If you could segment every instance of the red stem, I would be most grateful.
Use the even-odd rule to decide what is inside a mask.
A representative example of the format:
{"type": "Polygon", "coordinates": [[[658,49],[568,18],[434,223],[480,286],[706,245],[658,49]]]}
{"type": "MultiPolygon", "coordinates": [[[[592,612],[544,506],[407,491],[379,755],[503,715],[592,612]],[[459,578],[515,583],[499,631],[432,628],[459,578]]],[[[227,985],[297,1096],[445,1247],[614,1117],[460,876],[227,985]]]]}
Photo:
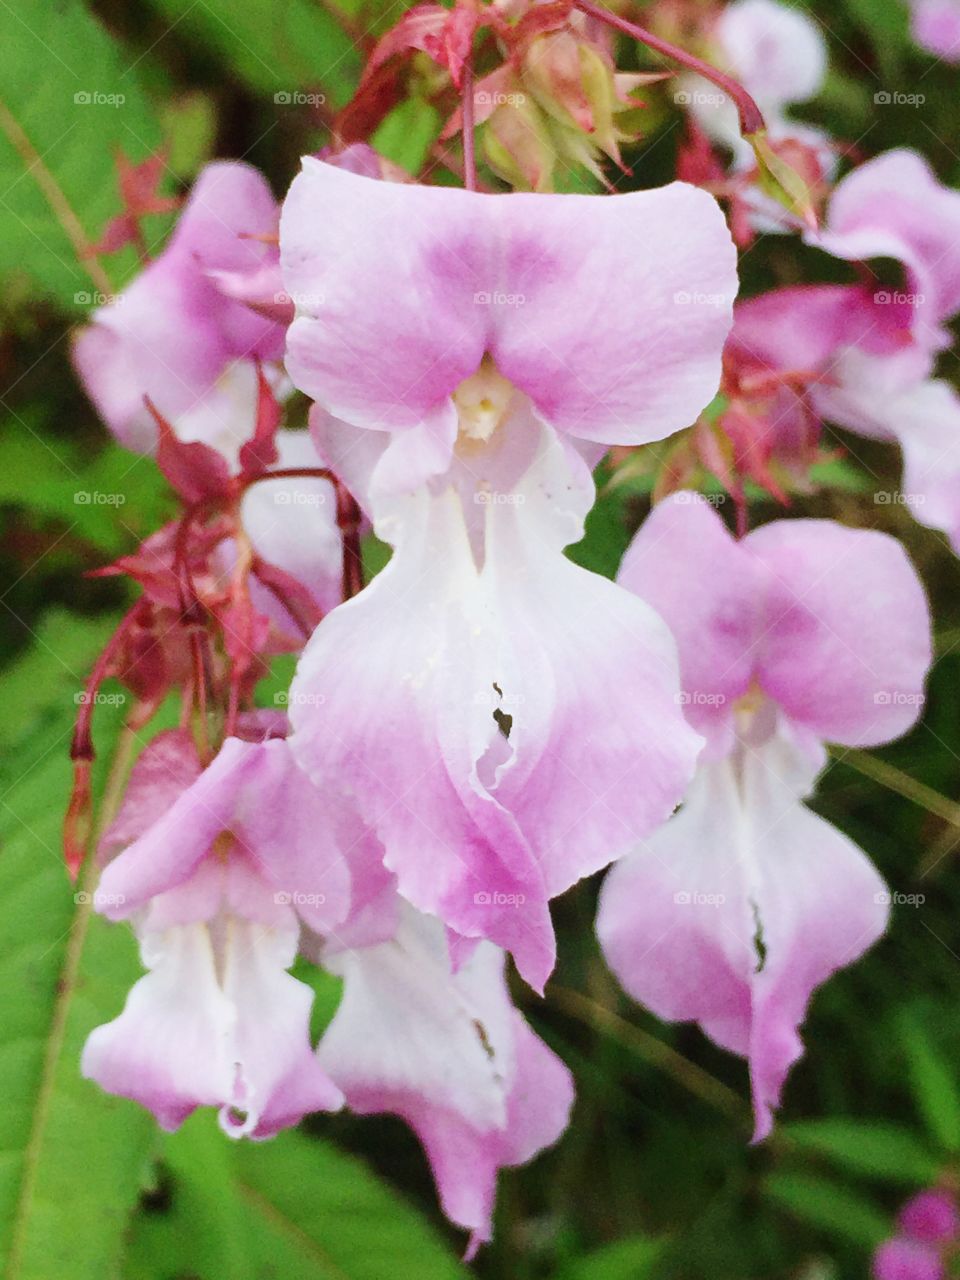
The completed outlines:
{"type": "Polygon", "coordinates": [[[343,543],[343,561],[342,592],[344,600],[349,600],[363,589],[364,584],[363,579],[362,556],[359,529],[361,514],[357,502],[342,483],[337,482],[337,524],[341,531],[343,543]]]}
{"type": "Polygon", "coordinates": [[[98,658],[86,683],[71,742],[70,757],[73,763],[73,784],[70,801],[64,822],[63,837],[65,861],[71,878],[75,879],[84,858],[92,828],[92,794],[91,781],[94,750],[91,731],[93,710],[100,685],[108,674],[110,665],[120,648],[130,627],[135,623],[142,610],[143,602],[142,598],[126,613],[98,658]]]}
{"type": "Polygon", "coordinates": [[[474,124],[474,79],[472,67],[468,61],[463,68],[461,117],[464,170],[464,185],[468,191],[477,191],[477,173],[475,153],[474,124]]]}
{"type": "Polygon", "coordinates": [[[207,730],[207,678],[208,660],[207,637],[202,628],[205,621],[204,608],[198,597],[188,562],[186,543],[190,527],[195,517],[202,511],[204,504],[199,503],[188,508],[181,519],[176,535],[174,549],[174,568],[176,572],[182,623],[188,631],[193,670],[194,695],[199,713],[199,749],[201,757],[206,762],[211,756],[207,730]]]}
{"type": "Polygon", "coordinates": [[[110,664],[119,650],[127,632],[141,613],[144,601],[141,597],[125,614],[105,647],[97,659],[86,684],[71,743],[70,758],[75,762],[83,760],[92,762],[94,758],[91,730],[92,715],[97,693],[102,682],[107,677],[110,664]]]}
{"type": "Polygon", "coordinates": [[[699,74],[726,92],[736,104],[743,136],[750,136],[766,128],[762,113],[752,97],[738,82],[707,63],[675,45],[658,37],[644,28],[587,0],[573,0],[574,6],[585,14],[637,40],[651,49],[699,74]]]}
{"type": "Polygon", "coordinates": [[[337,485],[337,477],[329,469],[321,467],[290,467],[270,470],[249,478],[242,485],[243,491],[257,483],[280,478],[318,478],[327,480],[337,485]]]}

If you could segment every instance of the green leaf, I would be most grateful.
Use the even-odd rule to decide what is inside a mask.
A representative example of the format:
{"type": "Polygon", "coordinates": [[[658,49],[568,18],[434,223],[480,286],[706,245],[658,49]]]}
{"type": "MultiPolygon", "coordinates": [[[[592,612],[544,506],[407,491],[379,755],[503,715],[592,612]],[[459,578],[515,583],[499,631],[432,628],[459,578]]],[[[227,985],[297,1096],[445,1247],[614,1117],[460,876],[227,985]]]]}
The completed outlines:
{"type": "Polygon", "coordinates": [[[72,536],[86,540],[110,557],[135,549],[136,544],[166,520],[174,507],[169,487],[152,460],[110,443],[90,460],[70,441],[57,439],[38,420],[21,418],[5,424],[0,444],[0,503],[24,506],[41,517],[61,521],[72,536]]]}
{"type": "Polygon", "coordinates": [[[167,164],[180,180],[192,179],[204,163],[211,158],[216,138],[217,122],[216,104],[212,96],[199,91],[194,91],[182,95],[165,104],[159,112],[167,142],[167,164]]]}
{"type": "Polygon", "coordinates": [[[787,1124],[781,1127],[780,1134],[793,1148],[822,1155],[841,1167],[865,1175],[898,1183],[928,1185],[936,1180],[941,1164],[914,1132],[902,1126],[887,1122],[861,1121],[843,1118],[832,1118],[787,1124]]]}
{"type": "Polygon", "coordinates": [[[627,503],[632,495],[627,486],[603,489],[601,480],[599,497],[586,517],[584,535],[581,541],[568,547],[565,553],[575,564],[609,578],[614,578],[630,540],[631,532],[627,522],[627,503]]]}
{"type": "Polygon", "coordinates": [[[256,92],[272,96],[278,106],[288,110],[309,105],[296,102],[297,91],[317,91],[329,98],[329,105],[340,107],[349,99],[359,73],[360,59],[354,43],[333,16],[314,0],[286,0],[280,5],[271,0],[245,0],[241,5],[232,0],[156,0],[155,5],[181,36],[192,37],[214,50],[256,92]]]}
{"type": "Polygon", "coordinates": [[[801,1221],[817,1228],[825,1234],[864,1247],[876,1247],[889,1233],[889,1222],[870,1201],[843,1185],[817,1176],[790,1172],[775,1172],[767,1177],[763,1186],[767,1197],[801,1221]]]}
{"type": "Polygon", "coordinates": [[[464,1280],[466,1272],[414,1211],[396,1193],[372,1176],[360,1162],[326,1143],[311,1141],[293,1132],[270,1144],[246,1144],[237,1148],[238,1187],[248,1212],[259,1215],[263,1228],[255,1232],[254,1253],[263,1267],[272,1260],[278,1274],[291,1279],[312,1275],[349,1277],[353,1280],[381,1280],[386,1273],[396,1280],[464,1280]],[[315,1271],[304,1270],[307,1259],[314,1261],[315,1271]]]}
{"type": "Polygon", "coordinates": [[[882,74],[887,78],[889,87],[896,87],[903,53],[910,45],[908,10],[906,4],[894,3],[878,3],[874,0],[845,0],[846,7],[850,15],[865,31],[876,53],[882,74]]]}
{"type": "Polygon", "coordinates": [[[249,1238],[256,1230],[235,1187],[232,1143],[219,1128],[213,1112],[196,1112],[177,1133],[161,1136],[158,1183],[135,1222],[122,1270],[133,1280],[168,1280],[175,1276],[193,1276],[213,1280],[255,1280],[256,1274],[249,1253],[249,1238]]]}
{"type": "Polygon", "coordinates": [[[906,1010],[900,1017],[900,1035],[906,1056],[910,1083],[920,1113],[931,1136],[943,1151],[951,1154],[960,1151],[960,1090],[955,1070],[934,1044],[920,1019],[906,1010]]]}
{"type": "Polygon", "coordinates": [[[855,494],[872,493],[876,487],[876,480],[845,458],[837,458],[815,464],[810,468],[809,476],[814,485],[855,494]]]}
{"type": "Polygon", "coordinates": [[[232,1143],[218,1131],[213,1115],[195,1115],[179,1133],[164,1138],[162,1161],[168,1178],[161,1184],[169,1209],[140,1214],[132,1234],[125,1272],[130,1280],[166,1280],[185,1273],[200,1280],[256,1280],[274,1276],[288,1280],[410,1280],[464,1280],[467,1274],[424,1222],[397,1194],[373,1177],[357,1159],[297,1132],[285,1132],[268,1144],[232,1143]]]}
{"type": "Polygon", "coordinates": [[[416,177],[421,172],[427,161],[430,150],[440,131],[441,119],[435,107],[414,96],[403,101],[388,114],[372,138],[372,145],[383,156],[416,177]]]}
{"type": "MultiPolygon", "coordinates": [[[[135,1203],[154,1134],[152,1120],[133,1104],[106,1096],[79,1075],[79,1056],[89,1030],[119,1013],[126,990],[141,973],[130,931],[103,923],[91,910],[92,871],[73,888],[63,870],[59,830],[70,784],[68,741],[75,711],[73,674],[49,656],[42,678],[49,697],[50,716],[9,753],[0,783],[0,901],[0,986],[4,991],[4,1037],[0,1051],[5,1106],[0,1111],[0,1255],[8,1259],[5,1280],[48,1280],[57,1275],[76,1280],[101,1280],[116,1273],[128,1215],[135,1203]]],[[[103,755],[116,733],[121,708],[106,706],[99,718],[98,746],[103,755]]]]}
{"type": "Polygon", "coordinates": [[[668,1241],[638,1236],[616,1242],[568,1263],[559,1270],[556,1280],[646,1280],[654,1275],[654,1270],[668,1246],[668,1241]]]}
{"type": "MultiPolygon", "coordinates": [[[[34,738],[44,722],[53,722],[53,732],[69,732],[70,721],[76,714],[78,696],[82,691],[96,656],[108,638],[109,624],[102,619],[91,619],[75,615],[64,609],[51,609],[44,616],[35,634],[33,645],[3,672],[5,698],[17,709],[17,717],[0,717],[0,749],[12,752],[19,739],[34,738]]],[[[61,798],[66,803],[66,792],[61,798]]]]}
{"type": "Polygon", "coordinates": [[[136,161],[156,150],[162,138],[131,59],[78,0],[20,0],[5,10],[6,34],[0,66],[0,169],[5,175],[0,213],[0,278],[22,277],[64,310],[82,313],[103,294],[115,290],[134,266],[132,254],[100,264],[95,260],[80,261],[84,248],[98,239],[109,217],[119,211],[114,162],[114,150],[121,148],[136,161]]]}

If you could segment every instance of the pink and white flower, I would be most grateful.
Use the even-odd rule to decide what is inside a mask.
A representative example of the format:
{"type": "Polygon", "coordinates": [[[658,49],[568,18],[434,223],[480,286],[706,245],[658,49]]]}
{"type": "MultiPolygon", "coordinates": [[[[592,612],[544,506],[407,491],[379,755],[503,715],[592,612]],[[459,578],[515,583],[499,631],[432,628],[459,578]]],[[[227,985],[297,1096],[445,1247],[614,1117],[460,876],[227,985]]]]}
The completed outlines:
{"type": "Polygon", "coordinates": [[[888,741],[909,729],[919,715],[932,646],[924,592],[900,544],[882,533],[844,528],[828,521],[780,520],[735,542],[714,510],[695,495],[680,493],[656,508],[627,552],[618,580],[657,608],[678,638],[686,714],[707,742],[682,811],[610,872],[602,892],[597,928],[608,960],[627,990],[665,1019],[696,1021],[718,1044],[749,1059],[758,1139],[768,1134],[786,1075],[803,1050],[798,1031],[813,989],[868,948],[885,929],[888,899],[883,882],[861,850],[803,804],[825,762],[823,741],[865,747],[888,741]]]}
{"type": "Polygon", "coordinates": [[[82,1071],[109,1092],[136,1099],[153,1111],[163,1128],[176,1128],[198,1105],[218,1106],[222,1128],[232,1136],[266,1137],[311,1111],[337,1109],[342,1095],[317,1064],[308,1039],[312,992],[286,972],[297,952],[301,923],[326,934],[348,915],[351,881],[323,800],[294,763],[283,738],[227,739],[212,764],[202,770],[189,736],[178,730],[156,738],[140,758],[118,818],[105,837],[105,854],[122,849],[104,868],[96,896],[97,908],[112,919],[133,919],[148,974],[135,984],[119,1017],[91,1033],[83,1053],[82,1071]]]}
{"type": "Polygon", "coordinates": [[[232,161],[208,164],[198,178],[168,244],[118,298],[96,309],[74,343],[73,360],[81,381],[110,430],[120,442],[139,452],[151,452],[156,442],[156,425],[143,404],[146,395],[173,424],[180,439],[204,441],[232,458],[249,434],[257,397],[256,361],[273,362],[271,377],[279,384],[285,325],[281,319],[291,308],[263,305],[263,288],[271,298],[281,289],[276,242],[278,207],[266,181],[253,167],[232,161]]]}
{"type": "Polygon", "coordinates": [[[684,185],[621,197],[494,196],[375,182],[308,159],[284,206],[280,235],[286,284],[299,309],[290,332],[288,367],[296,383],[318,401],[312,423],[321,452],[359,499],[394,552],[393,561],[364,592],[322,623],[303,655],[291,693],[292,748],[311,776],[352,795],[376,828],[405,898],[467,937],[485,937],[510,950],[528,981],[542,987],[555,954],[547,900],[611,859],[669,815],[689,777],[698,744],[675,705],[676,669],[671,638],[650,610],[613,585],[570,564],[561,550],[579,538],[594,494],[583,443],[654,440],[689,422],[714,392],[735,282],[732,244],[713,200],[684,185]],[[613,247],[626,234],[644,247],[626,259],[613,247]]]}
{"type": "Polygon", "coordinates": [[[416,1132],[428,1155],[446,1216],[471,1233],[467,1257],[491,1237],[491,1220],[498,1170],[526,1162],[557,1139],[567,1125],[573,1100],[573,1083],[568,1069],[533,1032],[511,1002],[505,982],[503,952],[484,941],[455,969],[441,922],[403,907],[395,935],[377,944],[346,949],[330,943],[322,956],[324,966],[345,979],[341,1003],[317,1050],[321,1067],[343,1092],[349,1107],[360,1114],[391,1113],[401,1116],[416,1132]]]}
{"type": "Polygon", "coordinates": [[[960,194],[941,185],[920,155],[894,150],[855,170],[836,188],[823,232],[811,241],[831,253],[853,261],[881,256],[901,262],[905,276],[901,286],[798,286],[769,293],[739,304],[729,346],[739,361],[764,370],[805,374],[810,380],[810,402],[822,419],[868,437],[899,442],[904,456],[903,496],[918,521],[947,532],[955,550],[960,551],[960,397],[950,383],[933,376],[937,356],[953,342],[946,325],[960,310],[960,194]]]}

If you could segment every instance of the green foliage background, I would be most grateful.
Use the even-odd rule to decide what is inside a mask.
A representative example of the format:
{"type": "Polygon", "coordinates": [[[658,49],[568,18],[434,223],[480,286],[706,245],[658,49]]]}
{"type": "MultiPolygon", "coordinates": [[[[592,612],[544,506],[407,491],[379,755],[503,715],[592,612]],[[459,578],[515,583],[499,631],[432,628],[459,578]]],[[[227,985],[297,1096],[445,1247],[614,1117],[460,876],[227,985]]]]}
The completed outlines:
{"type": "MultiPolygon", "coordinates": [[[[132,1104],[104,1097],[77,1074],[78,1053],[89,1028],[116,1014],[139,966],[130,934],[102,923],[60,869],[59,828],[68,785],[67,747],[77,692],[125,597],[120,585],[81,577],[158,526],[171,503],[152,466],[110,444],[68,369],[69,336],[98,294],[118,290],[136,266],[125,254],[90,270],[75,252],[116,210],[113,150],[141,159],[166,142],[171,191],[186,185],[207,155],[242,156],[263,167],[281,193],[302,152],[323,144],[322,114],[274,100],[299,88],[343,105],[362,65],[354,35],[394,21],[399,6],[288,0],[145,0],[141,3],[19,0],[0,11],[0,639],[5,661],[0,719],[0,1082],[0,1252],[7,1280],[443,1280],[465,1274],[457,1258],[461,1240],[440,1218],[425,1163],[411,1134],[392,1119],[319,1118],[269,1144],[231,1146],[204,1116],[165,1136],[132,1104]],[[123,494],[119,508],[76,499],[97,491],[123,494]],[[82,93],[124,97],[121,104],[75,101],[82,93]]],[[[582,884],[555,905],[562,962],[543,1002],[516,987],[528,1018],[578,1075],[574,1123],[557,1148],[500,1183],[496,1243],[479,1257],[476,1274],[506,1280],[858,1280],[902,1200],[919,1187],[960,1172],[960,880],[955,863],[960,834],[960,566],[941,537],[917,527],[902,508],[874,504],[873,490],[897,488],[896,451],[849,438],[838,487],[796,503],[795,512],[884,527],[905,539],[934,601],[939,655],[924,721],[907,739],[877,754],[839,753],[815,806],[868,850],[893,889],[925,900],[895,909],[891,931],[872,953],[817,994],[804,1032],[808,1055],[792,1074],[777,1135],[752,1149],[744,1067],[688,1027],[665,1027],[619,994],[591,935],[596,884],[582,884]]],[[[911,48],[897,0],[825,0],[810,6],[828,33],[832,70],[826,90],[806,114],[868,155],[902,143],[924,151],[944,179],[960,185],[960,114],[957,75],[911,48]],[[879,91],[923,95],[920,105],[877,105],[879,91]]],[[[649,501],[641,490],[605,491],[575,557],[610,575],[649,501]]],[[[744,257],[744,291],[827,276],[820,257],[790,241],[766,238],[744,257]]],[[[414,97],[382,128],[377,142],[395,161],[417,170],[439,125],[435,112],[414,97]]],[[[680,123],[665,107],[651,112],[652,132],[629,158],[640,186],[670,179],[680,123]]],[[[98,709],[102,776],[117,745],[121,708],[98,709]]],[[[318,1021],[335,1007],[336,986],[318,980],[318,1021]]],[[[158,243],[167,228],[161,217],[149,229],[158,243]]]]}

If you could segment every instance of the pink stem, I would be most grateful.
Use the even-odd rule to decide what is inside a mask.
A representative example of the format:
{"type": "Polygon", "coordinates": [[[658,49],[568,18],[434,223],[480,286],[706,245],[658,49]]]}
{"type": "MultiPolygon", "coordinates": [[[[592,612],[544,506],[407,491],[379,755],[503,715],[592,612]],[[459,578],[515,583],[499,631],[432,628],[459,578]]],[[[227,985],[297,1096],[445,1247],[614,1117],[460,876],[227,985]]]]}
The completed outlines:
{"type": "Polygon", "coordinates": [[[707,63],[673,44],[660,38],[643,28],[587,0],[573,0],[574,6],[585,14],[637,40],[651,49],[699,74],[726,92],[736,104],[739,116],[741,132],[746,136],[752,135],[766,128],[764,118],[753,98],[738,82],[707,63]]]}

